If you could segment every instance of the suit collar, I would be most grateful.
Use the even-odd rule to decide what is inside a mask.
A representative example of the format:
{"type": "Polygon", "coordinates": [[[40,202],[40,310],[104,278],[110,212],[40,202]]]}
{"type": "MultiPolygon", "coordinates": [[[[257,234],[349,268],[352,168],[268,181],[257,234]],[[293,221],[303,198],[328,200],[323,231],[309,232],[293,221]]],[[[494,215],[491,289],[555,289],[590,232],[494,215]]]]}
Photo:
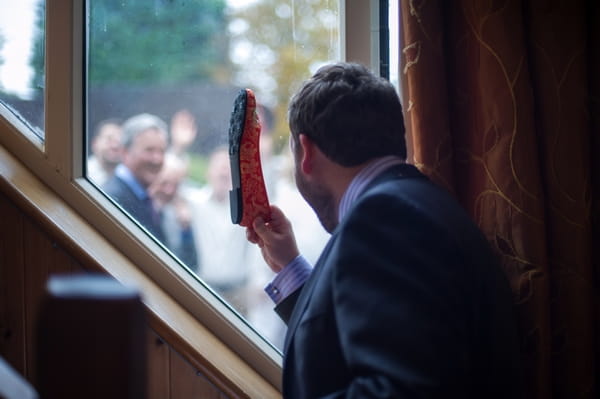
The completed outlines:
{"type": "Polygon", "coordinates": [[[379,158],[368,165],[356,175],[346,190],[340,201],[338,209],[338,222],[342,221],[352,207],[353,203],[368,189],[382,181],[402,177],[424,177],[413,165],[406,164],[398,157],[389,156],[387,157],[379,158]]]}
{"type": "Polygon", "coordinates": [[[343,219],[345,215],[350,208],[352,204],[356,199],[375,178],[384,171],[389,168],[403,163],[404,161],[400,157],[390,155],[378,158],[371,161],[358,172],[351,181],[340,200],[338,208],[338,222],[343,219]]]}
{"type": "Polygon", "coordinates": [[[371,181],[364,191],[365,192],[371,188],[385,181],[402,178],[420,178],[427,179],[427,177],[418,170],[415,166],[411,164],[403,163],[404,164],[395,165],[387,169],[371,181]]]}

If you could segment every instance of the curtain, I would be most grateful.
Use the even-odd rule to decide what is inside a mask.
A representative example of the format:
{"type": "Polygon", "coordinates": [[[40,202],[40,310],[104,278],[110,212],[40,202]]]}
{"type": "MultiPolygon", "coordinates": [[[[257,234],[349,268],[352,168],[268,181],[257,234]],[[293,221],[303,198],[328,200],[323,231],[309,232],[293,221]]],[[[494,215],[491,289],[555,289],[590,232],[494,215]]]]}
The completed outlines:
{"type": "Polygon", "coordinates": [[[410,161],[457,197],[486,235],[499,255],[512,287],[520,334],[526,398],[596,398],[599,392],[600,370],[600,300],[599,230],[600,116],[599,97],[600,7],[597,1],[569,0],[467,0],[459,1],[431,0],[401,0],[401,80],[410,161]]]}

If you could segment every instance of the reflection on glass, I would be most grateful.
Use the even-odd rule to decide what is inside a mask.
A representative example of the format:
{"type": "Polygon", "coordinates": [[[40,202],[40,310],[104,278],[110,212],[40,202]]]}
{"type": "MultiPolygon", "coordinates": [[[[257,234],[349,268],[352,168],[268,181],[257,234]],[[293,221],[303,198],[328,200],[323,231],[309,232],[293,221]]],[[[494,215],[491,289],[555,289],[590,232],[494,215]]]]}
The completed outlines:
{"type": "Polygon", "coordinates": [[[0,103],[17,116],[37,134],[40,138],[44,138],[44,83],[45,71],[44,54],[45,32],[45,0],[22,0],[17,2],[9,0],[0,0],[0,55],[0,103]]]}
{"type": "Polygon", "coordinates": [[[272,310],[273,305],[262,289],[272,277],[257,248],[246,241],[244,228],[231,222],[229,206],[230,170],[227,146],[229,118],[235,96],[242,87],[255,91],[261,125],[261,158],[270,201],[284,209],[294,224],[300,249],[310,261],[315,261],[328,236],[295,189],[289,151],[286,117],[287,102],[296,87],[322,64],[339,58],[337,0],[296,1],[282,0],[131,1],[121,2],[96,0],[87,2],[88,22],[87,113],[88,151],[87,177],[102,189],[171,253],[229,304],[258,331],[277,347],[282,347],[284,326],[272,310]]]}

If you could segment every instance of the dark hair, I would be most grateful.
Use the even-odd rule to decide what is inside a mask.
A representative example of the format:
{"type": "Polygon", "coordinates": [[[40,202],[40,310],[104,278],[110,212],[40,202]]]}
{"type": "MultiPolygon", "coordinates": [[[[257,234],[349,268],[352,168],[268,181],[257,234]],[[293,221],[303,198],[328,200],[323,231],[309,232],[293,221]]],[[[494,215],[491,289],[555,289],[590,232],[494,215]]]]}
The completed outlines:
{"type": "Polygon", "coordinates": [[[121,120],[117,118],[107,118],[109,119],[104,119],[97,123],[94,129],[94,131],[92,137],[98,137],[102,131],[106,126],[112,125],[121,126],[121,120]]]}
{"type": "Polygon", "coordinates": [[[360,64],[350,63],[337,63],[322,67],[309,79],[305,82],[289,103],[288,118],[293,140],[297,143],[299,134],[304,134],[312,140],[325,155],[335,162],[343,166],[355,166],[375,158],[387,155],[394,155],[406,159],[405,131],[400,100],[394,87],[386,80],[375,75],[368,69],[360,64]]]}

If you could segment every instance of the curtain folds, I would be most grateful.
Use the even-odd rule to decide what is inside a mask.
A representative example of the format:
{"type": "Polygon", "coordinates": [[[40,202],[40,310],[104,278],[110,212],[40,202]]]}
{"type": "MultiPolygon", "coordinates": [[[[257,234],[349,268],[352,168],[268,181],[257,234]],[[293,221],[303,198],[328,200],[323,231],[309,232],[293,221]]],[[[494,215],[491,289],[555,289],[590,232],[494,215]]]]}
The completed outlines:
{"type": "Polygon", "coordinates": [[[483,1],[401,0],[401,55],[403,96],[412,161],[433,179],[453,192],[477,222],[499,254],[512,286],[519,322],[527,398],[591,398],[598,394],[600,296],[598,175],[600,171],[598,74],[599,24],[598,2],[578,0],[483,1]]]}

